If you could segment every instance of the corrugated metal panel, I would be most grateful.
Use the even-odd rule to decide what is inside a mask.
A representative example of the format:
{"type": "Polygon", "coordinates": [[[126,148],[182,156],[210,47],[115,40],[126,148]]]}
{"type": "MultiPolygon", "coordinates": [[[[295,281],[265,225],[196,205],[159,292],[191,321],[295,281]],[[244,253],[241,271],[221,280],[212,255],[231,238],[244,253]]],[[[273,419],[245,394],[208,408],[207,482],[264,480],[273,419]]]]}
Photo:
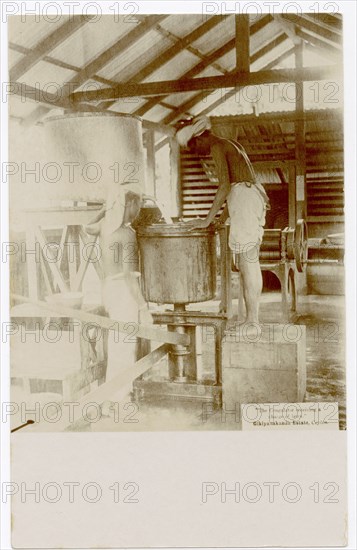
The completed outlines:
{"type": "Polygon", "coordinates": [[[227,53],[222,57],[219,59],[219,63],[221,67],[227,70],[230,71],[234,69],[236,65],[236,54],[235,49],[233,49],[227,53]]]}
{"type": "Polygon", "coordinates": [[[140,98],[122,98],[122,99],[111,106],[109,110],[112,111],[123,113],[131,114],[145,103],[145,100],[140,98]]]}
{"type": "MultiPolygon", "coordinates": [[[[266,65],[271,63],[281,55],[288,50],[292,48],[291,40],[287,38],[287,39],[275,47],[270,49],[266,54],[260,57],[251,65],[251,70],[255,72],[263,69],[266,65]]],[[[285,59],[284,66],[288,68],[291,62],[287,63],[285,59]]],[[[295,68],[295,60],[294,65],[290,68],[295,68]]]]}
{"type": "Polygon", "coordinates": [[[277,20],[273,20],[251,36],[250,43],[250,53],[253,54],[261,48],[273,40],[273,39],[281,34],[282,30],[281,26],[277,20]]]}
{"type": "Polygon", "coordinates": [[[24,55],[19,52],[9,49],[8,52],[8,60],[9,68],[11,69],[18,61],[24,57],[24,55]]]}
{"type": "Polygon", "coordinates": [[[194,30],[205,22],[206,18],[201,14],[178,14],[170,16],[160,23],[160,26],[174,35],[181,38],[185,36],[194,30]]]}
{"type": "Polygon", "coordinates": [[[43,88],[50,93],[57,93],[60,87],[77,73],[66,69],[64,69],[44,61],[40,61],[19,79],[20,82],[23,82],[31,86],[43,88]]]}
{"type": "Polygon", "coordinates": [[[143,68],[150,62],[161,54],[172,45],[171,41],[160,34],[155,30],[151,30],[127,50],[117,56],[100,71],[97,73],[102,77],[115,80],[119,82],[127,81],[136,73],[143,68]]]}
{"type": "Polygon", "coordinates": [[[119,19],[118,23],[112,15],[102,15],[100,19],[93,22],[88,22],[78,30],[62,44],[52,51],[51,55],[65,62],[73,64],[77,66],[83,67],[115,43],[118,39],[122,37],[132,30],[136,25],[132,23],[125,23],[124,19],[119,19]]]}
{"type": "Polygon", "coordinates": [[[192,46],[200,50],[202,54],[206,55],[217,49],[234,37],[235,33],[235,26],[234,17],[226,17],[216,26],[197,40],[191,44],[192,46]]]}
{"type": "Polygon", "coordinates": [[[157,105],[145,114],[145,118],[153,122],[159,122],[164,118],[170,113],[172,112],[171,110],[166,108],[161,105],[157,105]]]}
{"type": "Polygon", "coordinates": [[[197,64],[200,60],[197,56],[185,50],[178,54],[172,59],[163,65],[151,75],[143,81],[146,82],[151,82],[165,80],[174,80],[179,78],[179,75],[187,71],[197,64]]]}
{"type": "Polygon", "coordinates": [[[61,16],[58,21],[51,21],[50,18],[55,16],[49,15],[45,17],[26,15],[26,10],[24,10],[24,16],[18,16],[16,15],[9,18],[8,36],[10,41],[22,46],[29,48],[33,48],[46,37],[54,32],[70,18],[66,15],[61,16]]]}
{"type": "Polygon", "coordinates": [[[187,92],[185,93],[175,94],[171,95],[166,98],[165,97],[165,102],[173,106],[178,108],[179,107],[187,101],[193,97],[194,97],[197,92],[187,92]]]}

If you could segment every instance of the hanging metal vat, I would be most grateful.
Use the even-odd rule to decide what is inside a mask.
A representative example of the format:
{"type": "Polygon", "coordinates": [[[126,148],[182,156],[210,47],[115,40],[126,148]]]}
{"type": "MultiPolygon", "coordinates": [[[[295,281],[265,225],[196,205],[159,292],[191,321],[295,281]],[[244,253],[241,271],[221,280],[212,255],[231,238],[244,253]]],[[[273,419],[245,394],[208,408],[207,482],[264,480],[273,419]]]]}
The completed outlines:
{"type": "Polygon", "coordinates": [[[214,298],[216,287],[216,250],[215,231],[214,227],[190,230],[186,223],[171,224],[155,224],[137,229],[144,294],[146,300],[157,303],[184,304],[206,301],[214,298]]]}
{"type": "Polygon", "coordinates": [[[113,185],[122,186],[126,190],[136,187],[145,192],[145,160],[142,139],[142,126],[140,118],[132,115],[110,113],[80,112],[51,117],[45,120],[46,150],[47,163],[46,170],[47,175],[46,194],[47,198],[57,198],[73,200],[105,200],[108,194],[108,187],[113,185]]]}

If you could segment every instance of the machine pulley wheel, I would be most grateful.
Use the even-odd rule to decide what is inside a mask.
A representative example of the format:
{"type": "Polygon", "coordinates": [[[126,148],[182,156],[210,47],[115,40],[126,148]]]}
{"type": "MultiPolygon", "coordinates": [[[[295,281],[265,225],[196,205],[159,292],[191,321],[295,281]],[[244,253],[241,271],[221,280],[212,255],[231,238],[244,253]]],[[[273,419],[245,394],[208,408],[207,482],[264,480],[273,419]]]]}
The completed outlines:
{"type": "Polygon", "coordinates": [[[295,237],[294,254],[297,268],[299,272],[303,272],[306,269],[308,257],[308,238],[307,225],[304,219],[299,219],[297,222],[295,232],[295,237]]]}

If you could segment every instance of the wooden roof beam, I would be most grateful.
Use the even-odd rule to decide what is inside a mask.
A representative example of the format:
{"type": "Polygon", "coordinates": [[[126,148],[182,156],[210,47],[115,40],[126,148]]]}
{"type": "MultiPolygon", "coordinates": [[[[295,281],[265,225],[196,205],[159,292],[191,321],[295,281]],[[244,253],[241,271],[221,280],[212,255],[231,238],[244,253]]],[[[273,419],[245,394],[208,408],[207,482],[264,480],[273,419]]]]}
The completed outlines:
{"type": "Polygon", "coordinates": [[[275,15],[275,19],[280,23],[281,28],[287,35],[291,40],[295,46],[300,45],[302,41],[302,40],[297,34],[295,25],[289,21],[285,20],[280,14],[276,14],[278,15],[275,15]]]}
{"type": "Polygon", "coordinates": [[[10,71],[10,81],[16,81],[33,67],[37,63],[43,59],[48,53],[67,40],[74,33],[91,19],[95,17],[90,15],[88,16],[81,15],[79,16],[74,16],[67,21],[48,36],[43,39],[38,45],[27,54],[25,58],[20,59],[10,71]]]}
{"type": "Polygon", "coordinates": [[[306,42],[316,47],[325,52],[325,54],[330,56],[332,54],[336,59],[341,58],[342,54],[342,50],[337,47],[330,44],[309,33],[307,33],[297,28],[297,35],[302,38],[306,42]]]}
{"type": "Polygon", "coordinates": [[[250,34],[249,15],[235,15],[236,49],[236,71],[241,72],[250,72],[250,34]]]}
{"type": "MultiPolygon", "coordinates": [[[[147,64],[141,69],[131,76],[131,81],[138,82],[142,81],[156,71],[161,66],[172,59],[183,50],[188,48],[192,42],[198,39],[221,22],[223,20],[218,16],[214,16],[181,39],[180,38],[175,44],[159,55],[154,58],[151,62],[147,64]]],[[[104,110],[109,108],[117,102],[114,100],[104,106],[104,110]]],[[[159,32],[163,32],[161,25],[156,25],[155,29],[159,32]]],[[[114,82],[120,75],[120,72],[113,77],[114,82]]],[[[160,98],[155,104],[155,105],[161,102],[160,98]]]]}
{"type": "MultiPolygon", "coordinates": [[[[185,112],[190,108],[204,99],[209,93],[206,92],[198,94],[193,98],[185,103],[186,107],[184,111],[184,104],[180,108],[180,113],[176,112],[174,116],[170,115],[166,117],[162,122],[167,124],[178,117],[185,112]],[[190,104],[188,107],[188,102],[190,104]],[[168,118],[171,117],[171,120],[168,118]]],[[[206,115],[222,103],[226,101],[240,90],[242,88],[236,88],[228,92],[222,97],[205,109],[198,114],[200,115],[206,115]]],[[[292,49],[285,52],[275,60],[266,65],[266,70],[272,67],[287,57],[291,55],[294,51],[294,46],[292,49]]],[[[257,122],[257,118],[255,115],[251,117],[257,122]]]]}
{"type": "MultiPolygon", "coordinates": [[[[122,37],[113,45],[107,49],[84,67],[71,79],[61,88],[62,96],[69,95],[69,91],[78,88],[111,61],[115,56],[129,48],[133,44],[140,38],[150,31],[150,30],[168,15],[150,15],[145,18],[142,23],[138,25],[131,31],[122,37]]],[[[25,127],[32,124],[45,115],[49,108],[40,105],[24,122],[25,127]]]]}
{"type": "Polygon", "coordinates": [[[302,69],[286,69],[264,70],[248,73],[236,73],[220,76],[164,81],[145,83],[129,83],[119,84],[114,88],[106,88],[92,91],[76,92],[70,95],[70,100],[74,108],[78,103],[105,100],[109,100],[118,99],[122,97],[146,97],[202,90],[214,90],[218,88],[228,88],[239,86],[260,85],[260,84],[322,80],[336,76],[342,70],[339,66],[331,65],[333,66],[315,67],[306,67],[302,69]]]}
{"type": "Polygon", "coordinates": [[[325,17],[329,14],[319,14],[313,13],[315,14],[304,13],[304,19],[314,22],[320,27],[322,27],[328,31],[334,32],[338,35],[340,35],[342,40],[342,26],[341,21],[332,16],[328,19],[325,17]]]}
{"type": "Polygon", "coordinates": [[[287,21],[291,22],[297,26],[314,33],[323,38],[328,40],[334,44],[341,44],[341,35],[333,30],[328,30],[323,26],[321,26],[317,23],[305,18],[304,15],[283,14],[282,17],[287,21]]]}
{"type": "MultiPolygon", "coordinates": [[[[221,22],[222,22],[222,18],[219,16],[212,16],[211,18],[181,39],[175,44],[157,56],[131,77],[131,81],[140,82],[149,76],[166,63],[172,59],[178,54],[188,47],[192,43],[201,37],[221,22]]],[[[113,77],[113,81],[121,74],[119,73],[113,77]]]]}
{"type": "MultiPolygon", "coordinates": [[[[183,40],[171,32],[166,30],[160,24],[156,28],[161,35],[169,39],[176,44],[181,42],[183,40]]],[[[185,49],[202,60],[207,59],[207,55],[205,55],[198,49],[194,47],[189,43],[184,49],[185,49]]],[[[228,71],[218,64],[219,63],[212,62],[211,65],[213,67],[222,74],[226,74],[228,71]]]]}
{"type": "MultiPolygon", "coordinates": [[[[179,77],[182,78],[192,78],[201,72],[207,67],[210,66],[215,59],[218,59],[230,51],[235,47],[235,37],[218,49],[209,55],[202,61],[196,65],[191,69],[179,77]]],[[[134,114],[141,116],[144,114],[160,102],[160,99],[153,98],[136,110],[134,114]]]]}
{"type": "MultiPolygon", "coordinates": [[[[229,51],[234,48],[235,38],[231,41],[214,52],[206,56],[206,58],[196,65],[186,73],[179,78],[191,78],[203,71],[206,67],[210,65],[214,66],[213,63],[229,51]]],[[[252,24],[250,28],[250,33],[253,34],[262,29],[272,21],[272,15],[264,15],[259,21],[252,24]]],[[[134,113],[141,116],[154,106],[161,103],[161,98],[153,98],[134,113]]],[[[211,29],[203,25],[185,37],[192,43],[200,37],[197,33],[202,31],[204,33],[211,29]]],[[[137,81],[141,79],[145,73],[139,72],[132,76],[132,80],[137,81]]],[[[163,58],[161,54],[158,58],[161,66],[163,62],[163,58]]],[[[223,19],[217,16],[217,24],[223,19]]],[[[114,101],[105,107],[107,108],[114,103],[116,102],[114,101]]],[[[154,65],[154,69],[156,70],[158,66],[154,65]]],[[[187,45],[185,49],[189,49],[187,45]]]]}

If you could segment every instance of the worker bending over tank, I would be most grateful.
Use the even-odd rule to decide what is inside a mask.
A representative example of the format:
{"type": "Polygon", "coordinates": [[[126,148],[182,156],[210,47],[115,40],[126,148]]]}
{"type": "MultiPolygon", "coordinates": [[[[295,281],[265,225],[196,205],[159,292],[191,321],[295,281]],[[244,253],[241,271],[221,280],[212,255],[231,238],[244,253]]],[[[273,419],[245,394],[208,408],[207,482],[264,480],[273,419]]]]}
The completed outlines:
{"type": "Polygon", "coordinates": [[[248,157],[242,145],[233,140],[219,137],[212,133],[209,118],[201,116],[194,119],[191,123],[177,130],[176,137],[181,147],[187,148],[201,157],[212,155],[219,184],[211,209],[205,218],[188,222],[192,228],[207,228],[214,220],[216,215],[226,201],[230,218],[229,246],[234,254],[236,266],[241,273],[243,284],[243,292],[247,315],[245,322],[259,323],[259,302],[262,289],[262,278],[259,260],[259,252],[264,230],[266,210],[269,206],[269,199],[262,185],[257,183],[255,173],[248,157]]]}

